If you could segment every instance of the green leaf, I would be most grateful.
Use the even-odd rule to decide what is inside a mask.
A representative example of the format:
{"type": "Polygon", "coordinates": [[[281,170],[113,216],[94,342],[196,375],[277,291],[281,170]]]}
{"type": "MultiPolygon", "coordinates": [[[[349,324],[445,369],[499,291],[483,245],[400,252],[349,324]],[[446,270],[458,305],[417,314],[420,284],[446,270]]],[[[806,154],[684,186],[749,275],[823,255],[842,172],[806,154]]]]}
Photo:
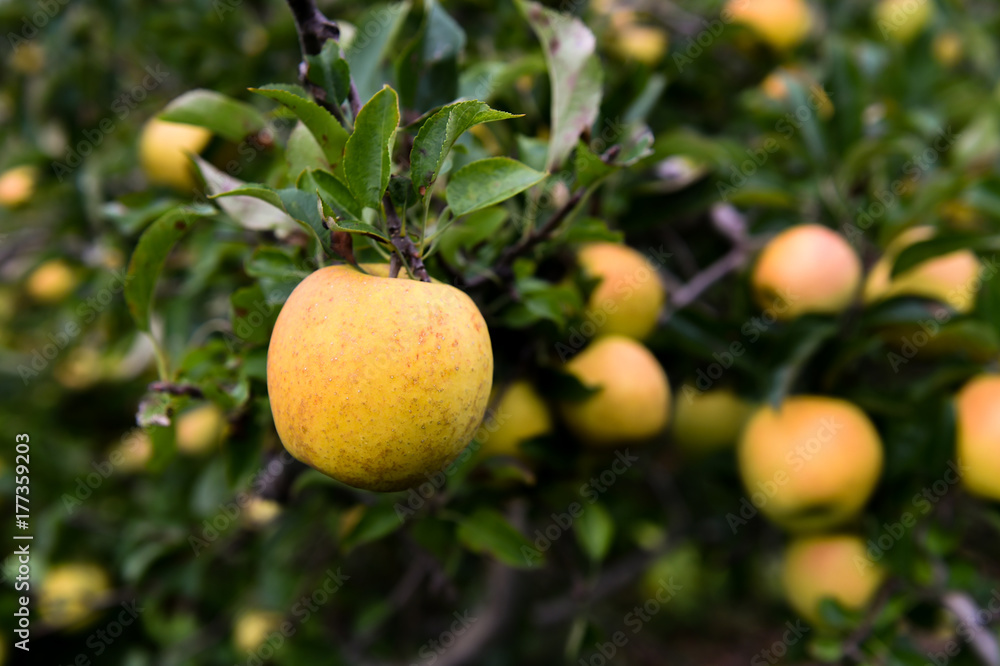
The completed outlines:
{"type": "Polygon", "coordinates": [[[235,334],[241,341],[251,344],[264,344],[268,341],[280,308],[276,307],[267,301],[265,294],[259,285],[237,289],[230,297],[232,329],[235,334]]]}
{"type": "Polygon", "coordinates": [[[459,521],[457,535],[460,542],[470,551],[478,553],[488,553],[504,564],[517,568],[528,568],[541,565],[545,556],[540,552],[498,512],[492,509],[479,508],[470,516],[459,521]]]}
{"type": "Polygon", "coordinates": [[[587,144],[581,141],[578,145],[575,157],[575,167],[578,185],[582,187],[589,187],[597,183],[618,169],[618,167],[606,163],[596,154],[590,148],[587,144]]]}
{"type": "Polygon", "coordinates": [[[960,235],[936,238],[916,243],[907,247],[901,251],[892,268],[892,276],[895,277],[923,262],[939,256],[966,249],[976,252],[1000,251],[1000,235],[989,236],[964,234],[960,235]]]}
{"type": "Polygon", "coordinates": [[[327,101],[338,106],[344,103],[349,93],[351,76],[348,63],[341,57],[339,44],[334,40],[328,40],[323,46],[320,54],[305,57],[308,65],[307,76],[308,80],[325,91],[327,101]]]}
{"type": "Polygon", "coordinates": [[[279,237],[283,237],[296,228],[296,224],[279,205],[276,210],[272,201],[262,202],[259,197],[234,195],[230,193],[240,191],[248,185],[244,182],[220,171],[200,157],[194,157],[195,162],[201,173],[211,198],[223,197],[217,201],[227,215],[244,228],[257,231],[275,231],[279,237]]]}
{"type": "Polygon", "coordinates": [[[359,220],[363,218],[363,210],[361,206],[347,187],[328,172],[316,169],[310,172],[318,190],[319,195],[325,206],[331,210],[338,220],[348,219],[359,220]]]}
{"type": "Polygon", "coordinates": [[[402,26],[411,6],[409,1],[386,5],[378,5],[370,8],[358,21],[355,35],[344,47],[344,57],[348,64],[361,99],[368,99],[378,91],[384,81],[381,65],[391,44],[402,26]]]}
{"type": "Polygon", "coordinates": [[[327,161],[322,149],[312,134],[305,125],[299,122],[289,136],[285,151],[285,160],[288,167],[288,174],[293,181],[297,180],[304,170],[320,168],[329,171],[331,167],[327,161]]]}
{"type": "Polygon", "coordinates": [[[425,122],[415,138],[411,154],[411,176],[416,190],[423,196],[429,195],[431,186],[437,178],[443,164],[456,140],[467,130],[476,125],[520,116],[492,109],[485,103],[473,100],[452,104],[441,109],[425,122]]]}
{"type": "Polygon", "coordinates": [[[455,265],[459,262],[458,250],[462,248],[470,249],[497,233],[509,216],[509,212],[504,208],[498,206],[479,210],[465,217],[461,223],[453,225],[442,233],[438,248],[442,255],[449,264],[455,265]]]}
{"type": "Polygon", "coordinates": [[[314,102],[285,90],[270,88],[252,89],[252,91],[274,100],[289,108],[307,127],[321,148],[327,161],[335,172],[344,159],[343,153],[349,135],[332,114],[314,102]]]}
{"type": "Polygon", "coordinates": [[[402,526],[403,522],[397,515],[393,505],[387,504],[381,504],[373,506],[366,507],[364,513],[353,530],[347,535],[342,544],[345,550],[350,550],[362,544],[375,541],[391,534],[402,526]]]}
{"type": "Polygon", "coordinates": [[[196,220],[216,214],[212,207],[199,205],[176,208],[166,213],[150,225],[140,238],[129,264],[124,294],[130,312],[139,329],[146,332],[150,330],[150,315],[156,283],[171,249],[188,231],[196,220]]]}
{"type": "Polygon", "coordinates": [[[308,192],[294,188],[286,188],[278,191],[283,207],[290,216],[311,231],[324,250],[330,250],[330,231],[324,226],[323,219],[320,213],[320,200],[318,194],[314,192],[308,192]]]}
{"type": "Polygon", "coordinates": [[[456,217],[500,203],[544,180],[548,175],[533,169],[515,160],[504,157],[496,157],[472,162],[461,169],[451,177],[446,189],[446,199],[456,217]]]}
{"type": "Polygon", "coordinates": [[[589,506],[584,507],[583,513],[577,518],[573,525],[578,543],[591,561],[597,563],[601,562],[606,556],[613,542],[615,527],[614,521],[609,511],[601,503],[595,503],[589,506]]]}
{"type": "Polygon", "coordinates": [[[466,43],[466,35],[461,26],[434,0],[424,2],[425,12],[424,19],[417,36],[397,59],[397,77],[400,97],[404,107],[420,109],[433,108],[456,98],[458,90],[458,58],[466,43]]]}
{"type": "Polygon", "coordinates": [[[548,163],[549,170],[557,169],[573,149],[582,133],[594,124],[600,107],[602,95],[603,71],[600,61],[595,52],[596,41],[592,32],[578,19],[544,7],[538,3],[519,0],[517,4],[541,42],[549,72],[552,92],[551,115],[551,134],[548,163]]]}
{"type": "Polygon", "coordinates": [[[382,198],[388,185],[391,172],[391,152],[392,140],[399,121],[398,99],[394,90],[386,85],[366,103],[359,113],[355,123],[355,128],[346,145],[344,167],[348,185],[357,200],[364,206],[375,209],[380,208],[382,198]]]}
{"type": "Polygon", "coordinates": [[[246,137],[264,129],[268,123],[266,117],[251,105],[210,90],[197,89],[188,92],[174,99],[157,117],[162,120],[193,125],[203,127],[224,138],[234,142],[240,142],[246,137]]]}

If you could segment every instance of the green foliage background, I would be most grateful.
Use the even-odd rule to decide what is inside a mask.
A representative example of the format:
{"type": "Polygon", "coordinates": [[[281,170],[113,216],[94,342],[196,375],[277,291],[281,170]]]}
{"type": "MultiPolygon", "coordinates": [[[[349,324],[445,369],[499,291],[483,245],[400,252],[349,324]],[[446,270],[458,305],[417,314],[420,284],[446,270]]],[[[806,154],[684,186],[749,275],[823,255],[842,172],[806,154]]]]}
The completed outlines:
{"type": "MultiPolygon", "coordinates": [[[[250,89],[294,83],[301,56],[292,17],[282,1],[221,0],[32,2],[0,3],[4,63],[0,86],[0,169],[33,163],[43,175],[30,204],[0,213],[0,412],[3,435],[0,505],[13,524],[14,433],[31,433],[32,585],[57,563],[91,560],[109,570],[117,600],[138,599],[141,619],[97,655],[90,638],[115,618],[109,611],[78,632],[47,629],[35,617],[31,663],[69,664],[81,653],[97,664],[258,664],[230,640],[234,618],[250,607],[274,611],[291,621],[295,634],[263,661],[284,664],[445,663],[459,653],[431,648],[463,613],[496,632],[467,664],[590,663],[647,595],[637,584],[651,564],[682,587],[619,652],[616,663],[744,663],[781,641],[790,612],[781,599],[775,572],[785,536],[759,515],[733,527],[744,494],[729,450],[696,461],[679,457],[667,432],[589,501],[615,457],[583,452],[564,430],[531,444],[539,463],[466,461],[429,500],[356,492],[286,459],[270,420],[264,372],[268,334],[279,305],[329,243],[315,209],[316,184],[363,258],[378,258],[378,220],[356,214],[337,184],[299,181],[295,167],[317,157],[310,141],[290,142],[293,114],[250,89]],[[263,144],[217,135],[203,157],[269,198],[306,224],[286,234],[247,228],[211,201],[150,187],[138,167],[136,143],[142,124],[192,88],[217,91],[245,104],[240,112],[278,128],[263,144]],[[172,382],[196,387],[228,414],[230,433],[218,450],[202,458],[177,454],[173,425],[149,425],[154,453],[142,471],[107,470],[111,447],[134,435],[135,423],[161,424],[200,400],[147,390],[161,376],[119,288],[141,235],[156,230],[128,281],[135,301],[162,258],[150,319],[172,382]],[[66,258],[80,279],[71,297],[56,305],[38,304],[23,289],[31,269],[54,257],[66,258]],[[523,552],[576,501],[589,508],[535,560],[523,552]],[[258,493],[283,505],[281,516],[261,527],[245,521],[244,493],[258,493]],[[301,604],[339,570],[349,578],[328,600],[305,613],[301,604]],[[192,228],[183,238],[169,230],[181,219],[192,228]],[[167,75],[143,88],[151,70],[167,75]]],[[[633,3],[640,21],[667,31],[670,50],[655,66],[631,60],[615,48],[614,18],[584,3],[562,3],[595,33],[604,93],[590,132],[567,161],[550,161],[552,93],[546,60],[522,12],[509,0],[452,0],[439,5],[320,4],[326,13],[376,35],[346,55],[365,102],[389,82],[404,110],[393,156],[398,169],[427,114],[463,96],[516,115],[462,135],[444,166],[451,176],[477,160],[507,155],[550,177],[543,184],[466,216],[440,234],[427,266],[436,278],[469,287],[491,326],[499,385],[526,373],[553,399],[579,391],[558,372],[559,345],[574,345],[590,284],[572,263],[572,247],[590,239],[621,239],[662,263],[676,287],[728,253],[731,244],[710,222],[721,198],[742,214],[754,239],[807,220],[842,230],[869,266],[901,228],[931,223],[939,234],[900,256],[897,267],[965,246],[991,261],[1000,244],[1000,120],[997,51],[1000,8],[990,2],[938,1],[932,24],[908,45],[884,38],[864,2],[814,2],[822,27],[793,53],[776,54],[736,24],[716,30],[719,2],[633,3]],[[588,195],[570,222],[512,265],[510,287],[495,286],[491,271],[505,249],[545,222],[580,185],[588,195]],[[935,41],[950,33],[962,47],[961,59],[949,65],[934,56],[935,41]],[[760,82],[784,63],[787,96],[765,96],[760,82]],[[821,114],[813,84],[823,87],[835,111],[821,114]],[[596,156],[620,145],[613,169],[596,156]]],[[[902,357],[889,326],[926,321],[927,304],[912,298],[766,327],[719,381],[758,402],[798,392],[843,396],[867,410],[884,438],[887,465],[876,494],[854,529],[875,540],[915,506],[911,498],[941,479],[954,455],[953,392],[1000,355],[1000,280],[985,279],[972,313],[950,318],[951,351],[902,357]]],[[[958,591],[982,607],[1000,585],[1000,512],[954,487],[883,554],[893,578],[870,617],[826,607],[834,631],[789,644],[783,660],[922,665],[952,639],[941,598],[958,591]]],[[[721,279],[690,305],[671,311],[648,344],[667,370],[675,392],[696,384],[759,316],[743,269],[721,279]]],[[[388,191],[418,226],[425,218],[417,189],[396,181],[388,191]]],[[[6,560],[0,613],[10,625],[16,561],[6,560]]],[[[209,124],[221,116],[196,105],[190,111],[209,124]]],[[[470,189],[498,177],[494,161],[470,189]]],[[[979,663],[967,649],[949,663],[979,663]]],[[[458,192],[438,193],[461,211],[458,192]]]]}

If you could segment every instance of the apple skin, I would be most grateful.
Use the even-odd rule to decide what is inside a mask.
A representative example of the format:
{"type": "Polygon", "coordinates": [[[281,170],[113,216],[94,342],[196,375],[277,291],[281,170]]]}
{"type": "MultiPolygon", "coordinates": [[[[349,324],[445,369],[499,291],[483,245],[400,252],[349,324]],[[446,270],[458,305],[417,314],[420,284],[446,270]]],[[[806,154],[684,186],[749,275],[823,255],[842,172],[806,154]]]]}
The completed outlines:
{"type": "Polygon", "coordinates": [[[812,26],[812,18],[808,7],[803,0],[730,0],[723,11],[724,21],[728,11],[731,20],[745,25],[755,32],[758,36],[777,50],[788,50],[800,44],[807,36],[812,26]]]}
{"type": "Polygon", "coordinates": [[[642,344],[624,336],[610,335],[600,337],[565,365],[565,369],[586,386],[601,387],[600,391],[579,402],[564,401],[559,405],[564,422],[583,444],[595,448],[609,447],[625,443],[641,443],[660,433],[669,421],[671,396],[667,375],[655,357],[642,344]]]}
{"type": "Polygon", "coordinates": [[[847,401],[823,396],[794,396],[786,399],[778,410],[767,404],[756,411],[743,430],[737,450],[741,478],[750,498],[764,496],[752,502],[772,521],[792,531],[806,531],[830,528],[849,520],[861,510],[876,486],[883,467],[883,447],[877,431],[863,411],[847,401]]]}
{"type": "Polygon", "coordinates": [[[154,184],[168,186],[180,192],[188,193],[194,190],[196,183],[188,153],[197,154],[204,150],[212,136],[210,131],[201,127],[164,121],[154,117],[144,126],[139,139],[139,149],[140,163],[150,182],[154,184]]]}
{"type": "Polygon", "coordinates": [[[904,43],[909,43],[921,33],[928,23],[933,13],[933,2],[929,0],[880,0],[873,10],[874,19],[881,35],[885,38],[891,39],[904,43]]]}
{"type": "Polygon", "coordinates": [[[673,439],[677,446],[686,453],[696,455],[726,448],[736,443],[746,422],[754,410],[753,406],[728,389],[719,389],[705,392],[693,392],[689,395],[678,395],[674,407],[672,429],[673,439]]]}
{"type": "Polygon", "coordinates": [[[29,165],[23,165],[6,170],[0,176],[0,206],[11,208],[16,208],[28,202],[31,198],[34,192],[38,178],[38,169],[29,165]]]}
{"type": "Polygon", "coordinates": [[[223,438],[227,425],[224,413],[215,404],[209,403],[184,412],[177,418],[176,433],[176,442],[178,450],[184,454],[196,456],[204,454],[215,448],[223,438]]]}
{"type": "Polygon", "coordinates": [[[641,340],[647,337],[655,327],[666,297],[666,293],[660,281],[656,267],[651,264],[645,256],[631,248],[620,244],[602,242],[585,245],[578,253],[578,262],[589,276],[602,279],[591,295],[586,308],[585,318],[597,325],[600,334],[617,334],[641,340]]]}
{"type": "Polygon", "coordinates": [[[957,451],[962,483],[971,494],[1000,502],[1000,374],[976,376],[964,386],[956,397],[957,425],[957,451]]]}
{"type": "Polygon", "coordinates": [[[762,251],[753,268],[751,279],[755,299],[761,307],[770,310],[777,319],[790,320],[809,313],[836,314],[847,308],[857,295],[861,281],[862,269],[860,259],[847,241],[839,234],[818,224],[803,224],[791,228],[775,236],[762,251]]]}
{"type": "Polygon", "coordinates": [[[41,619],[48,625],[57,629],[78,630],[87,626],[98,616],[95,611],[106,599],[110,590],[110,582],[106,573],[99,565],[87,563],[69,563],[54,566],[49,569],[41,584],[38,609],[41,619]]]}
{"type": "Polygon", "coordinates": [[[976,291],[973,287],[980,267],[979,261],[974,253],[968,250],[960,250],[942,255],[918,264],[892,278],[891,271],[898,255],[908,246],[932,238],[935,234],[933,227],[921,226],[907,230],[894,239],[888,246],[884,254],[871,269],[864,288],[864,299],[866,303],[873,303],[899,296],[916,296],[943,302],[960,314],[967,314],[975,308],[976,291]]]}
{"type": "MultiPolygon", "coordinates": [[[[492,386],[493,358],[488,328],[477,307],[465,293],[448,285],[366,274],[352,267],[340,265],[318,269],[296,287],[278,316],[268,351],[267,380],[274,423],[283,445],[295,458],[348,485],[375,491],[398,491],[414,486],[452,461],[471,440],[484,415],[492,386]]],[[[384,271],[367,265],[365,270],[384,271]]]]}
{"type": "Polygon", "coordinates": [[[548,407],[533,385],[525,380],[519,380],[510,384],[497,404],[495,412],[496,429],[485,438],[479,451],[481,458],[504,455],[525,459],[526,455],[521,450],[520,445],[524,442],[552,432],[552,419],[548,407]]]}
{"type": "Polygon", "coordinates": [[[885,578],[885,570],[868,558],[864,541],[857,536],[845,534],[803,536],[792,540],[786,549],[782,569],[782,584],[788,604],[807,621],[816,625],[823,626],[819,608],[823,598],[832,598],[846,609],[860,611],[869,604],[885,578]]]}

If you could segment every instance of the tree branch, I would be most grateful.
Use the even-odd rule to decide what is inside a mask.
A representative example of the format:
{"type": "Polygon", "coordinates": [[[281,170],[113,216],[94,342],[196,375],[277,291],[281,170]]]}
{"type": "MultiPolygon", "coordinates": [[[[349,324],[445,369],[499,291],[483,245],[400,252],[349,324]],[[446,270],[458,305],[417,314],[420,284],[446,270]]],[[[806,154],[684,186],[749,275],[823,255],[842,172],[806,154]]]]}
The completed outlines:
{"type": "MultiPolygon", "coordinates": [[[[391,241],[399,256],[408,262],[413,274],[421,281],[430,282],[430,277],[423,262],[418,249],[409,236],[402,231],[402,222],[388,193],[383,197],[383,204],[385,211],[387,228],[391,241]]],[[[392,261],[390,265],[390,276],[395,277],[400,267],[396,261],[392,261]]]]}
{"type": "Polygon", "coordinates": [[[494,267],[493,275],[478,275],[465,283],[468,288],[478,287],[487,282],[495,280],[501,282],[509,281],[513,276],[512,266],[515,260],[519,257],[526,254],[541,242],[551,236],[580,202],[586,192],[585,188],[579,188],[566,202],[544,225],[533,231],[525,238],[513,245],[506,248],[501,254],[494,267]]]}
{"type": "MultiPolygon", "coordinates": [[[[325,90],[308,79],[308,57],[319,54],[327,40],[339,41],[340,31],[336,22],[329,19],[319,11],[314,0],[287,0],[295,21],[303,56],[299,71],[300,81],[318,103],[327,110],[345,127],[349,125],[340,106],[327,100],[325,90]]],[[[357,95],[352,77],[351,85],[353,97],[357,95]]],[[[357,112],[354,108],[355,99],[351,98],[351,106],[355,117],[357,112]]]]}

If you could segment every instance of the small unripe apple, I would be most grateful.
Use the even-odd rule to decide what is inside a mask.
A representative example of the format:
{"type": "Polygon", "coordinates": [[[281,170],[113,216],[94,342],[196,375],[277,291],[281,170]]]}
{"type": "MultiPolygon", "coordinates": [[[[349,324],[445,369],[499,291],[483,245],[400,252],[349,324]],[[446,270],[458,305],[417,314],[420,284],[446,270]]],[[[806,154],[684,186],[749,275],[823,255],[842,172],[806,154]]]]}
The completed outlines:
{"type": "Polygon", "coordinates": [[[29,276],[26,285],[26,291],[31,298],[40,303],[47,304],[55,304],[65,299],[76,288],[77,280],[75,271],[62,259],[51,259],[38,266],[29,276]]]}
{"type": "Polygon", "coordinates": [[[112,447],[109,453],[109,459],[125,474],[143,471],[151,458],[153,453],[152,443],[146,431],[135,431],[131,436],[112,447]]]}
{"type": "MultiPolygon", "coordinates": [[[[341,265],[323,268],[311,274],[295,288],[279,314],[270,343],[267,364],[267,384],[275,426],[285,448],[297,459],[346,484],[374,491],[402,491],[425,480],[451,462],[468,444],[484,416],[492,384],[493,358],[489,333],[482,315],[467,294],[449,285],[363,273],[355,268],[341,265]]],[[[384,273],[384,268],[365,265],[365,270],[384,273]]]]}
{"type": "Polygon", "coordinates": [[[197,456],[207,453],[215,448],[223,438],[227,424],[224,413],[213,403],[208,403],[184,412],[178,416],[176,428],[176,442],[178,450],[184,454],[197,456]]]}
{"type": "Polygon", "coordinates": [[[812,18],[807,4],[802,0],[730,0],[723,11],[723,16],[747,26],[766,42],[779,51],[793,48],[802,42],[808,34],[812,25],[812,18]]]}
{"type": "Polygon", "coordinates": [[[609,47],[620,57],[625,60],[634,60],[653,67],[660,63],[667,51],[668,45],[668,36],[665,30],[661,27],[643,24],[636,21],[634,15],[629,16],[627,12],[619,10],[612,14],[612,33],[609,40],[609,47]]]}
{"type": "Polygon", "coordinates": [[[959,467],[962,471],[961,481],[970,493],[993,500],[1000,501],[1000,375],[981,375],[968,382],[958,394],[956,400],[957,422],[957,450],[959,467]]]}
{"type": "Polygon", "coordinates": [[[143,128],[139,141],[139,154],[142,167],[151,183],[168,186],[185,193],[192,191],[196,183],[193,173],[193,166],[188,154],[196,155],[206,148],[211,138],[211,132],[203,127],[165,121],[153,117],[143,128]]]}
{"type": "Polygon", "coordinates": [[[835,314],[847,308],[856,296],[861,281],[862,267],[857,254],[840,234],[818,224],[801,224],[779,234],[770,241],[761,253],[753,269],[751,278],[754,295],[759,305],[780,320],[789,320],[808,313],[835,314]]]}
{"type": "Polygon", "coordinates": [[[497,428],[485,437],[478,454],[483,457],[503,455],[524,458],[524,454],[520,447],[523,442],[548,434],[552,429],[552,421],[548,407],[533,385],[526,380],[519,380],[510,384],[496,405],[494,422],[497,428]]]}
{"type": "Polygon", "coordinates": [[[244,523],[247,527],[256,529],[266,526],[280,516],[283,511],[283,507],[278,502],[254,495],[247,503],[242,516],[244,523]]]}
{"type": "Polygon", "coordinates": [[[278,629],[283,618],[281,614],[276,612],[257,609],[251,609],[240,614],[235,621],[233,631],[233,643],[237,650],[243,653],[250,653],[255,651],[267,641],[268,637],[278,629]]]}
{"type": "Polygon", "coordinates": [[[884,254],[872,268],[865,283],[864,298],[866,302],[871,303],[899,296],[914,296],[936,300],[944,303],[959,313],[966,314],[974,309],[977,293],[976,282],[980,264],[975,254],[968,250],[959,250],[936,257],[920,263],[892,278],[891,271],[897,257],[907,246],[932,238],[936,231],[927,225],[910,229],[901,234],[890,243],[884,254]]]}
{"type": "Polygon", "coordinates": [[[767,404],[756,411],[743,430],[738,447],[739,470],[751,502],[773,521],[792,531],[818,530],[833,527],[850,519],[861,510],[876,486],[883,464],[883,448],[878,432],[863,411],[847,401],[835,398],[816,396],[796,396],[787,398],[777,409],[767,404]]]}
{"type": "Polygon", "coordinates": [[[961,37],[955,31],[945,31],[935,37],[932,45],[932,49],[935,59],[939,63],[949,68],[952,67],[960,61],[963,55],[963,45],[961,37]]]}
{"type": "Polygon", "coordinates": [[[630,247],[608,242],[587,244],[579,251],[578,261],[588,275],[601,280],[590,296],[585,313],[585,319],[597,326],[599,333],[622,335],[641,340],[648,336],[655,327],[667,294],[660,280],[656,267],[643,255],[630,247]]]}
{"type": "Polygon", "coordinates": [[[718,389],[704,392],[692,391],[679,394],[675,402],[672,428],[673,440],[681,449],[691,454],[707,453],[734,445],[738,439],[744,425],[754,410],[753,406],[728,389],[718,389]]]}
{"type": "Polygon", "coordinates": [[[94,564],[84,563],[71,563],[54,566],[48,570],[41,584],[38,611],[43,622],[56,629],[79,629],[85,627],[96,618],[98,610],[107,599],[110,589],[110,582],[104,569],[94,564]]]}
{"type": "Polygon", "coordinates": [[[864,541],[857,536],[842,534],[800,537],[795,539],[787,546],[782,569],[782,583],[788,604],[807,621],[814,624],[823,625],[820,609],[821,601],[826,598],[833,599],[846,609],[856,611],[865,610],[885,578],[886,571],[868,558],[864,541]]]}
{"type": "Polygon", "coordinates": [[[874,19],[882,37],[905,43],[910,42],[921,33],[928,23],[933,13],[933,0],[882,0],[874,7],[874,19]]]}
{"type": "Polygon", "coordinates": [[[586,386],[601,389],[579,402],[564,401],[559,407],[565,423],[584,444],[595,447],[604,447],[627,443],[640,443],[660,433],[667,425],[670,413],[670,388],[666,374],[656,358],[642,344],[624,336],[610,335],[599,338],[566,364],[566,370],[586,386]]]}
{"type": "Polygon", "coordinates": [[[34,192],[38,177],[38,169],[29,165],[23,165],[6,170],[0,176],[0,205],[10,208],[15,208],[24,204],[29,201],[34,192]]]}

